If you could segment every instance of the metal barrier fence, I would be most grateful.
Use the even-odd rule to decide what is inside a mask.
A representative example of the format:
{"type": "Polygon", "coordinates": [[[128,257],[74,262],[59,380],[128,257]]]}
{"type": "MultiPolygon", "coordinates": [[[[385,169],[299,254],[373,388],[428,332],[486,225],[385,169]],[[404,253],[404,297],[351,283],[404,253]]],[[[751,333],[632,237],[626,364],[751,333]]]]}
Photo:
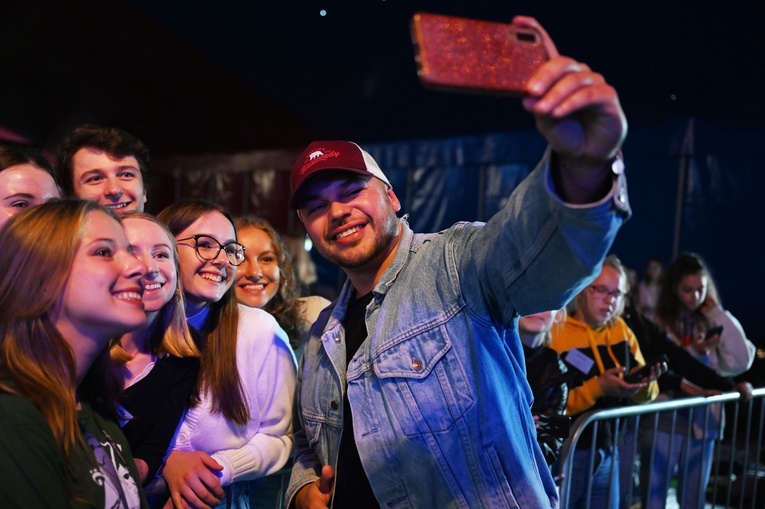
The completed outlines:
{"type": "Polygon", "coordinates": [[[684,398],[585,413],[572,425],[570,435],[562,447],[557,469],[560,492],[560,509],[577,507],[599,509],[610,507],[603,498],[597,498],[607,489],[606,496],[617,499],[620,508],[662,508],[667,504],[666,491],[674,475],[683,480],[673,484],[680,508],[765,508],[765,453],[762,449],[765,411],[765,388],[754,389],[752,400],[741,402],[739,393],[728,393],[716,396],[684,398]],[[704,476],[697,472],[709,472],[708,483],[703,482],[704,476]],[[679,458],[676,471],[673,467],[673,461],[667,458],[679,458]],[[606,436],[612,440],[597,440],[606,436]]]}

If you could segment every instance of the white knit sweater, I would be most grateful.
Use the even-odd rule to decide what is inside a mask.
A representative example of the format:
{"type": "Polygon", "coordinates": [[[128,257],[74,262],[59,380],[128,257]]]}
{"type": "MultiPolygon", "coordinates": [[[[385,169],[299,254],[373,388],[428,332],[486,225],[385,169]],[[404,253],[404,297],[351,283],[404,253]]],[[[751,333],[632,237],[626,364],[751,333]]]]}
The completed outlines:
{"type": "Polygon", "coordinates": [[[211,401],[209,393],[204,395],[200,404],[188,411],[178,431],[173,448],[182,451],[204,451],[223,466],[221,484],[225,486],[238,481],[253,479],[271,474],[284,466],[292,451],[292,408],[296,382],[296,362],[286,334],[271,315],[261,310],[240,305],[237,344],[237,363],[240,379],[247,396],[251,421],[246,426],[236,425],[226,420],[220,413],[211,414],[211,401]]]}

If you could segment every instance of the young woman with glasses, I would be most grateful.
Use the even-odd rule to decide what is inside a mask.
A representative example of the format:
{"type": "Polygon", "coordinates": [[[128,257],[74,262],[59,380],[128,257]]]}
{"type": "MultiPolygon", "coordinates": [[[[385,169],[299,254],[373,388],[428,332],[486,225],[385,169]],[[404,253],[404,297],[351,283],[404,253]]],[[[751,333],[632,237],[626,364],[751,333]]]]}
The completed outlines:
{"type": "Polygon", "coordinates": [[[146,266],[131,253],[127,237],[117,218],[93,202],[68,200],[45,203],[15,215],[0,232],[0,418],[0,499],[3,507],[146,508],[146,504],[128,444],[117,423],[111,419],[116,383],[108,378],[110,362],[107,346],[109,339],[146,325],[146,316],[141,298],[146,266]]]}
{"type": "Polygon", "coordinates": [[[272,316],[262,310],[243,306],[237,303],[232,286],[237,269],[244,259],[244,247],[238,243],[233,219],[221,206],[202,200],[184,200],[167,207],[158,216],[175,237],[179,253],[182,283],[187,302],[188,321],[201,332],[201,367],[197,385],[198,394],[181,425],[172,451],[166,461],[162,474],[176,507],[218,506],[225,495],[225,507],[249,507],[248,480],[274,473],[284,465],[291,454],[292,406],[296,380],[296,364],[286,335],[272,316]]]}
{"type": "MultiPolygon", "coordinates": [[[[573,299],[573,306],[562,328],[553,330],[551,346],[564,360],[573,384],[579,386],[569,391],[566,413],[574,420],[582,413],[588,410],[621,406],[632,403],[643,403],[655,399],[658,394],[658,386],[655,380],[667,369],[666,365],[655,367],[646,379],[633,383],[624,380],[622,376],[636,366],[646,364],[635,336],[620,316],[627,287],[626,271],[617,257],[611,254],[605,260],[600,274],[573,299]]],[[[618,450],[614,430],[606,423],[602,423],[594,437],[591,426],[585,429],[574,453],[569,507],[584,507],[617,508],[620,500],[618,450]],[[591,498],[586,501],[586,487],[589,482],[592,487],[591,498]],[[593,439],[595,459],[590,457],[593,439]],[[588,468],[592,463],[597,467],[593,472],[588,468]]]]}
{"type": "Polygon", "coordinates": [[[167,454],[170,443],[188,405],[190,396],[196,382],[200,355],[186,321],[184,302],[179,275],[178,256],[174,238],[167,228],[153,216],[142,212],[132,211],[122,216],[122,222],[134,254],[148,267],[144,280],[143,302],[148,319],[146,326],[110,341],[110,355],[117,365],[123,388],[118,401],[118,413],[123,430],[128,440],[144,484],[153,481],[167,454]]]}

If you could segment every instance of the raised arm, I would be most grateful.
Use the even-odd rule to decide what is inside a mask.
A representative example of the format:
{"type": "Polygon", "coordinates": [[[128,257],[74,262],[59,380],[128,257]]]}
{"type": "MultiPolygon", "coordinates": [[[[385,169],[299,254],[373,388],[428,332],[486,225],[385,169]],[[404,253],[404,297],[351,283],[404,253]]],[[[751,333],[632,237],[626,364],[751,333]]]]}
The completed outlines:
{"type": "Polygon", "coordinates": [[[719,364],[716,371],[724,376],[735,376],[745,372],[751,367],[756,353],[756,347],[746,336],[742,326],[737,319],[718,304],[713,301],[709,304],[705,303],[702,309],[707,318],[714,324],[723,326],[723,330],[717,342],[716,350],[719,364]]]}
{"type": "Polygon", "coordinates": [[[534,18],[519,16],[512,21],[517,24],[536,28],[540,33],[551,57],[527,83],[526,96],[523,101],[524,107],[535,116],[537,128],[546,139],[553,150],[552,169],[557,192],[564,201],[575,204],[591,203],[605,196],[611,188],[612,164],[626,136],[627,123],[614,88],[607,83],[602,75],[592,71],[586,64],[559,55],[549,35],[534,18]]]}

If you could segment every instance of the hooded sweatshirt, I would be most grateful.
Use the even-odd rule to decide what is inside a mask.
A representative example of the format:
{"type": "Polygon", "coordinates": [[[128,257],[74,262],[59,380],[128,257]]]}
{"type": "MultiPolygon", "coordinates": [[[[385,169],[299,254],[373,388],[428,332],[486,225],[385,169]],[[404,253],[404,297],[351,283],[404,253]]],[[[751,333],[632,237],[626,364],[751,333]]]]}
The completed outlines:
{"type": "Polygon", "coordinates": [[[650,383],[629,400],[605,396],[598,381],[598,376],[607,370],[616,367],[625,367],[627,372],[639,365],[644,365],[645,361],[634,334],[620,317],[609,321],[595,329],[586,323],[568,315],[563,327],[554,334],[550,345],[563,359],[574,382],[582,382],[579,386],[570,391],[565,414],[574,416],[594,408],[610,408],[632,403],[644,403],[654,400],[660,391],[656,380],[650,383]]]}

